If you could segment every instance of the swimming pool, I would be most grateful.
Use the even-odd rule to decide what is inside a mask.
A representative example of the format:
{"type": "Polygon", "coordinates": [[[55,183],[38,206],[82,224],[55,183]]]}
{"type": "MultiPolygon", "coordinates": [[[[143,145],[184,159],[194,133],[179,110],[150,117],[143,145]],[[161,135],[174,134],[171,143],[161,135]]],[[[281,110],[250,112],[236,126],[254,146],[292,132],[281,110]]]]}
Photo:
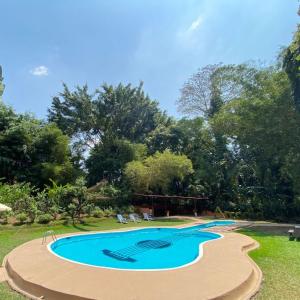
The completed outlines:
{"type": "Polygon", "coordinates": [[[232,221],[216,221],[203,224],[182,228],[147,228],[118,232],[98,233],[70,236],[62,238],[48,245],[48,249],[57,256],[70,261],[91,266],[124,270],[160,270],[173,269],[189,265],[197,261],[202,255],[202,245],[209,241],[221,238],[220,234],[202,231],[200,230],[216,226],[229,225],[235,223],[232,221]]]}

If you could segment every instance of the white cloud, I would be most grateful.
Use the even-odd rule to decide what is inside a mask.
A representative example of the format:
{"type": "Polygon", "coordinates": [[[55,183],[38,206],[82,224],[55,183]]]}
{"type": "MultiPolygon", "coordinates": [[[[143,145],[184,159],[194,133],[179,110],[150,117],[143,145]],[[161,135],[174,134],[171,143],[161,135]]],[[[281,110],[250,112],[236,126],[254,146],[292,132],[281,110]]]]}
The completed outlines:
{"type": "Polygon", "coordinates": [[[203,17],[201,16],[199,16],[196,20],[192,22],[192,23],[188,29],[187,31],[190,32],[194,31],[200,27],[200,26],[203,22],[203,17]]]}
{"type": "Polygon", "coordinates": [[[35,76],[48,76],[49,72],[48,74],[48,68],[46,66],[40,65],[42,66],[38,66],[31,70],[30,71],[31,74],[35,76]]]}
{"type": "Polygon", "coordinates": [[[205,35],[205,31],[203,31],[204,27],[203,25],[206,18],[205,14],[202,13],[202,14],[197,17],[192,23],[190,23],[189,27],[182,27],[177,33],[177,39],[181,46],[187,49],[194,49],[195,51],[196,47],[202,46],[201,45],[200,41],[204,42],[203,41],[205,35]],[[200,34],[201,31],[201,36],[200,34]]]}

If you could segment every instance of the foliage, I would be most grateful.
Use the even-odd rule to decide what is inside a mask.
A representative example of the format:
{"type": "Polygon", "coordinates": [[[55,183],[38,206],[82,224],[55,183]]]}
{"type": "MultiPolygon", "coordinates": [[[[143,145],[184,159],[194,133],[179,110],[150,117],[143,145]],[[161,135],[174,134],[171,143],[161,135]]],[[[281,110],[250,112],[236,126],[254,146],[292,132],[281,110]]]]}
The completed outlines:
{"type": "Polygon", "coordinates": [[[17,181],[22,182],[27,181],[41,188],[46,184],[48,184],[50,179],[56,180],[57,182],[64,183],[72,181],[75,176],[75,170],[70,160],[71,156],[68,137],[62,134],[55,124],[45,124],[29,115],[16,114],[12,109],[0,102],[0,178],[4,177],[6,181],[11,182],[17,181]]]}
{"type": "Polygon", "coordinates": [[[134,161],[129,163],[126,165],[125,174],[132,187],[135,191],[144,192],[150,191],[167,193],[168,192],[179,192],[185,178],[193,172],[192,162],[184,155],[177,155],[166,149],[163,153],[157,152],[152,156],[147,157],[143,162],[134,161]]]}
{"type": "Polygon", "coordinates": [[[8,218],[10,214],[10,212],[8,211],[0,211],[0,224],[7,224],[8,222],[8,218]]]}
{"type": "Polygon", "coordinates": [[[104,213],[103,209],[100,208],[96,206],[92,213],[93,216],[97,218],[101,218],[105,217],[105,213],[104,213]]]}
{"type": "Polygon", "coordinates": [[[35,192],[35,188],[28,183],[23,183],[19,184],[15,184],[11,185],[5,184],[0,184],[0,203],[6,204],[11,207],[15,215],[22,214],[26,214],[26,218],[28,217],[30,222],[33,222],[35,218],[37,212],[37,208],[35,200],[32,194],[35,192]]]}
{"type": "Polygon", "coordinates": [[[150,180],[151,172],[150,170],[143,162],[139,161],[132,161],[127,164],[125,170],[125,175],[130,184],[132,188],[135,192],[139,192],[141,193],[149,191],[150,180]]]}
{"type": "Polygon", "coordinates": [[[115,87],[105,84],[103,85],[93,93],[89,93],[86,85],[82,87],[77,87],[75,91],[71,92],[65,83],[64,90],[58,96],[53,98],[52,106],[49,110],[49,120],[56,123],[63,132],[76,139],[79,144],[89,148],[97,145],[104,139],[127,139],[132,142],[142,142],[148,133],[154,129],[160,124],[166,124],[171,121],[165,114],[159,110],[157,102],[152,100],[144,94],[142,83],[137,87],[119,84],[115,87]]]}
{"type": "Polygon", "coordinates": [[[263,218],[287,217],[298,214],[293,201],[293,195],[299,193],[297,180],[293,181],[293,178],[297,179],[299,175],[299,144],[300,116],[296,113],[293,105],[289,83],[285,74],[277,70],[269,69],[257,74],[255,91],[245,93],[242,97],[232,101],[224,106],[220,112],[214,118],[212,123],[215,129],[225,135],[230,141],[235,156],[240,162],[236,167],[236,190],[240,199],[239,204],[243,210],[250,211],[254,210],[251,216],[258,214],[263,218]],[[245,206],[241,203],[249,203],[245,206]]]}
{"type": "Polygon", "coordinates": [[[178,101],[178,107],[180,111],[189,116],[202,116],[206,118],[212,117],[216,113],[217,113],[224,103],[228,102],[232,99],[237,98],[242,92],[251,82],[255,76],[256,72],[256,68],[250,68],[247,64],[235,65],[226,65],[218,64],[216,65],[207,65],[191,76],[187,82],[183,86],[181,90],[181,95],[178,101]]]}
{"type": "Polygon", "coordinates": [[[292,42],[284,51],[283,56],[283,66],[290,79],[292,86],[295,105],[298,111],[300,111],[300,26],[299,24],[296,32],[295,32],[293,41],[292,42]]]}
{"type": "Polygon", "coordinates": [[[27,219],[27,214],[24,212],[20,213],[16,215],[16,220],[21,224],[23,224],[27,219]]]}
{"type": "Polygon", "coordinates": [[[52,216],[50,214],[46,213],[46,214],[39,215],[37,219],[37,223],[42,224],[47,224],[52,220],[52,216]]]}
{"type": "Polygon", "coordinates": [[[89,158],[86,161],[86,166],[88,170],[88,175],[87,177],[89,185],[93,185],[102,180],[106,180],[111,183],[121,181],[122,171],[126,163],[130,161],[138,159],[142,159],[147,151],[145,146],[141,144],[133,144],[126,140],[109,140],[104,141],[96,146],[91,150],[89,158]]]}
{"type": "Polygon", "coordinates": [[[53,202],[59,207],[60,211],[64,212],[72,219],[73,223],[77,220],[80,220],[85,206],[89,204],[89,197],[86,186],[85,187],[85,182],[83,178],[78,178],[74,185],[67,184],[63,186],[62,185],[58,185],[53,182],[53,186],[48,189],[48,196],[51,200],[53,202]]]}

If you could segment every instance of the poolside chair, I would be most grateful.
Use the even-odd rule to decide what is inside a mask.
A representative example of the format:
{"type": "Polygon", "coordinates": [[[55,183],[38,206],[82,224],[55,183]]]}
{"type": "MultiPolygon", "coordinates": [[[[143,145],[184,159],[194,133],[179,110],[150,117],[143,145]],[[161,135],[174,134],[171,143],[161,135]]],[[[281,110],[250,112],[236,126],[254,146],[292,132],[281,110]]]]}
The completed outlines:
{"type": "Polygon", "coordinates": [[[300,241],[300,226],[296,225],[293,229],[291,229],[288,231],[289,235],[289,239],[292,240],[296,240],[300,241]]]}
{"type": "Polygon", "coordinates": [[[294,236],[296,240],[300,241],[300,226],[295,226],[294,232],[294,236]]]}
{"type": "Polygon", "coordinates": [[[126,218],[124,218],[121,214],[117,214],[117,218],[119,223],[123,223],[124,224],[128,223],[126,218]]]}
{"type": "Polygon", "coordinates": [[[141,220],[138,215],[131,213],[133,214],[129,214],[129,220],[135,222],[135,223],[140,222],[141,222],[141,220]]]}
{"type": "Polygon", "coordinates": [[[154,221],[153,220],[152,216],[147,213],[143,213],[143,216],[144,220],[150,221],[154,221]]]}

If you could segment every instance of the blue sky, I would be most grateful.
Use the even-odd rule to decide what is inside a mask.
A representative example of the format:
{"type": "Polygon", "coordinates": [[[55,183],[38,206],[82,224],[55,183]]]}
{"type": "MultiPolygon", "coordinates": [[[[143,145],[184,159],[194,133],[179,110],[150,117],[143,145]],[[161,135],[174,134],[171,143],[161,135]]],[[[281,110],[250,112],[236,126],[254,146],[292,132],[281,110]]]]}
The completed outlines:
{"type": "Polygon", "coordinates": [[[49,1],[33,0],[0,0],[1,33],[0,38],[0,63],[3,67],[6,87],[3,97],[5,102],[11,105],[19,112],[32,112],[39,117],[45,117],[52,98],[62,90],[62,82],[66,82],[70,87],[87,83],[92,90],[104,82],[115,84],[120,82],[138,84],[140,80],[144,81],[144,88],[151,98],[159,101],[162,108],[172,115],[178,116],[175,102],[178,98],[180,88],[186,79],[201,66],[213,63],[239,63],[251,60],[259,60],[269,63],[275,60],[281,46],[288,45],[299,21],[297,14],[298,0],[105,0],[53,0],[49,1]]]}

